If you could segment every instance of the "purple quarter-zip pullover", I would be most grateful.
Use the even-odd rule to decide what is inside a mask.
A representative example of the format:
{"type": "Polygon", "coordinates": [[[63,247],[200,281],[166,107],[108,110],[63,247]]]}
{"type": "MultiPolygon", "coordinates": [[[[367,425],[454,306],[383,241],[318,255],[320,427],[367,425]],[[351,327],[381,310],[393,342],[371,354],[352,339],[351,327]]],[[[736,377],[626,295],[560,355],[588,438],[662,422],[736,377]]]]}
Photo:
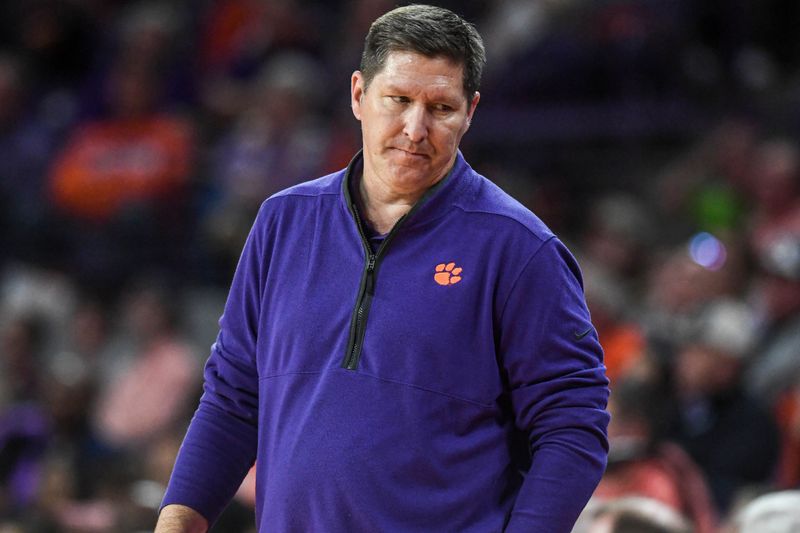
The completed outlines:
{"type": "Polygon", "coordinates": [[[569,532],[605,468],[608,385],[600,347],[585,304],[579,270],[571,254],[537,217],[468,166],[459,152],[454,169],[399,222],[375,252],[368,244],[347,184],[360,175],[360,155],[344,170],[284,191],[264,201],[243,251],[205,371],[205,391],[179,454],[163,504],[178,503],[193,507],[212,523],[230,499],[250,466],[257,460],[257,523],[259,532],[569,532]]]}

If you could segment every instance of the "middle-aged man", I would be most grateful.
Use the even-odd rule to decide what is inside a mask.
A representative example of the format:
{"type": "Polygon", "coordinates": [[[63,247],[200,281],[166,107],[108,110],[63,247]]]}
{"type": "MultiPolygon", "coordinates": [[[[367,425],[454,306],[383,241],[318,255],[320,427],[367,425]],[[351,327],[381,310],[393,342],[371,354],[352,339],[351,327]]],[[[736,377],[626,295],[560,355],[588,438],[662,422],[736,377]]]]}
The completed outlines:
{"type": "Polygon", "coordinates": [[[600,347],[585,304],[578,268],[566,248],[534,215],[470,168],[457,149],[479,102],[478,86],[485,55],[482,42],[474,27],[446,9],[418,5],[394,9],[374,22],[367,36],[360,69],[351,76],[351,106],[362,127],[363,148],[346,169],[278,193],[264,202],[242,253],[205,374],[205,391],[178,457],[156,531],[202,531],[216,519],[255,460],[257,465],[256,517],[259,531],[294,532],[518,531],[550,533],[569,532],[605,469],[608,387],[600,347]]]}

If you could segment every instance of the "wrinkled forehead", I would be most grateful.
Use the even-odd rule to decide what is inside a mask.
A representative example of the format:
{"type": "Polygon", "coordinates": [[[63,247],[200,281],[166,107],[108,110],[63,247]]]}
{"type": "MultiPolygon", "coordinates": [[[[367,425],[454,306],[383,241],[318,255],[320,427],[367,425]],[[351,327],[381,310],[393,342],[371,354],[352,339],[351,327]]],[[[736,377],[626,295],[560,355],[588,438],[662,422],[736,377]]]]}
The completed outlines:
{"type": "Polygon", "coordinates": [[[451,93],[455,95],[465,95],[464,80],[464,65],[444,55],[428,56],[413,51],[397,50],[388,53],[380,70],[375,74],[374,79],[379,78],[382,85],[398,86],[409,85],[422,85],[431,92],[443,93],[451,93]]]}

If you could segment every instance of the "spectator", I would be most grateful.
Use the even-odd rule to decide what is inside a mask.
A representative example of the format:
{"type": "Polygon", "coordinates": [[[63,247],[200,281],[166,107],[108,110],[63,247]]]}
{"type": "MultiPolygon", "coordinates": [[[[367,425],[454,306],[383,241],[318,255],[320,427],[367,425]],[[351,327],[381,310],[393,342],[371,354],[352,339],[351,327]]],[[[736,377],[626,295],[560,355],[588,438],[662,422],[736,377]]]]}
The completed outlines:
{"type": "Polygon", "coordinates": [[[112,115],[106,119],[82,127],[77,130],[56,163],[51,176],[54,198],[58,206],[69,215],[82,220],[104,223],[120,216],[137,205],[167,200],[185,183],[190,169],[191,143],[188,125],[176,117],[154,112],[158,79],[150,67],[133,64],[120,64],[109,79],[108,93],[112,100],[112,115]]]}
{"type": "Polygon", "coordinates": [[[744,119],[726,119],[703,135],[697,144],[671,164],[655,181],[656,196],[654,203],[664,216],[672,222],[664,231],[671,237],[700,229],[725,235],[731,232],[741,231],[746,219],[746,198],[750,195],[749,182],[758,143],[754,126],[744,119]]]}
{"type": "Polygon", "coordinates": [[[585,257],[581,257],[586,281],[587,299],[593,315],[593,320],[604,348],[604,360],[608,369],[608,376],[612,381],[621,378],[638,364],[646,349],[645,331],[640,321],[633,319],[639,317],[639,302],[642,290],[643,275],[647,264],[641,259],[649,255],[647,251],[656,234],[650,217],[641,202],[633,196],[619,193],[603,196],[592,206],[581,242],[585,257]]]}
{"type": "Polygon", "coordinates": [[[751,352],[755,338],[754,316],[748,307],[739,302],[722,299],[712,302],[703,311],[697,322],[697,328],[679,348],[674,363],[675,396],[677,405],[677,417],[674,437],[681,443],[706,474],[717,508],[726,513],[737,491],[751,485],[770,483],[778,452],[778,432],[770,411],[745,391],[741,381],[742,368],[751,352]]]}
{"type": "Polygon", "coordinates": [[[776,397],[793,385],[800,376],[800,313],[800,226],[794,230],[789,230],[777,236],[764,251],[759,258],[762,268],[754,278],[754,295],[761,306],[763,331],[760,349],[747,375],[749,386],[758,396],[769,403],[775,401],[776,397]]]}
{"type": "Polygon", "coordinates": [[[700,233],[687,240],[687,244],[673,247],[664,252],[652,254],[642,305],[642,313],[639,318],[647,336],[649,345],[662,362],[670,363],[673,353],[696,326],[697,315],[711,302],[722,297],[735,298],[746,282],[742,249],[735,240],[720,239],[708,233],[700,233]]]}
{"type": "MultiPolygon", "coordinates": [[[[321,41],[329,31],[328,26],[333,18],[322,14],[320,5],[292,0],[265,2],[250,0],[214,0],[201,18],[200,41],[198,45],[197,59],[199,64],[199,86],[202,109],[209,123],[209,136],[213,140],[223,131],[227,131],[236,117],[248,107],[248,86],[273,56],[292,51],[304,54],[316,54],[322,48],[321,41]],[[306,31],[313,27],[317,31],[306,31]]],[[[324,86],[327,79],[317,78],[314,84],[324,86]]],[[[339,51],[340,46],[333,46],[329,48],[333,54],[339,51]]]]}
{"type": "Polygon", "coordinates": [[[132,342],[133,356],[126,369],[110,380],[101,392],[93,414],[93,422],[98,435],[110,446],[127,452],[152,441],[171,428],[175,422],[182,420],[189,401],[193,400],[199,388],[196,378],[198,365],[187,344],[181,337],[176,320],[174,295],[157,285],[146,283],[131,292],[123,306],[124,327],[132,342]]]}
{"type": "Polygon", "coordinates": [[[646,363],[644,358],[648,349],[642,325],[636,320],[633,300],[617,279],[607,274],[590,261],[582,261],[586,290],[587,303],[592,313],[592,319],[604,349],[604,359],[607,369],[607,375],[613,384],[633,373],[639,372],[646,363]]]}
{"type": "Polygon", "coordinates": [[[664,401],[662,392],[648,382],[628,378],[617,384],[610,399],[609,408],[612,417],[609,427],[610,450],[608,468],[595,493],[595,498],[603,502],[622,497],[646,497],[661,502],[687,518],[694,526],[698,533],[716,533],[716,512],[704,476],[697,466],[677,444],[663,440],[664,401]]]}
{"type": "Polygon", "coordinates": [[[179,116],[156,111],[159,76],[149,65],[122,63],[116,65],[107,87],[112,109],[110,116],[78,127],[52,167],[49,179],[53,200],[69,225],[66,237],[70,251],[71,266],[96,285],[105,283],[118,286],[130,273],[131,264],[125,257],[127,248],[137,243],[148,242],[148,247],[140,250],[139,265],[170,264],[180,247],[183,220],[182,210],[193,161],[193,141],[189,124],[179,116]]]}
{"type": "Polygon", "coordinates": [[[652,219],[643,203],[632,195],[620,193],[606,195],[598,199],[592,206],[583,239],[583,248],[590,258],[602,266],[620,281],[626,281],[633,286],[627,291],[637,295],[637,287],[631,282],[639,279],[644,265],[642,258],[648,256],[649,246],[656,236],[652,219]]]}
{"type": "Polygon", "coordinates": [[[107,322],[108,308],[84,295],[79,301],[67,325],[67,338],[58,341],[42,373],[46,381],[46,386],[41,399],[46,406],[53,428],[49,443],[50,461],[56,460],[68,472],[75,485],[72,489],[75,498],[91,498],[103,484],[102,479],[108,472],[108,465],[102,463],[107,458],[91,428],[90,415],[100,385],[111,375],[110,370],[113,364],[113,353],[110,347],[110,326],[107,322]]]}
{"type": "Polygon", "coordinates": [[[756,253],[763,252],[776,237],[793,227],[800,228],[800,151],[790,139],[776,139],[763,142],[755,152],[753,168],[746,185],[754,201],[753,211],[751,217],[751,233],[752,245],[756,253]]]}
{"type": "Polygon", "coordinates": [[[753,391],[764,400],[771,403],[800,377],[800,282],[800,155],[794,145],[785,142],[765,146],[762,157],[764,169],[756,178],[754,186],[759,189],[750,244],[759,268],[753,278],[753,297],[759,303],[763,330],[760,350],[748,374],[748,380],[753,391]]]}
{"type": "Polygon", "coordinates": [[[55,117],[52,109],[48,117],[29,96],[30,80],[26,73],[26,65],[20,57],[0,51],[0,159],[3,163],[0,173],[0,243],[9,252],[6,257],[17,257],[27,260],[42,259],[44,255],[42,248],[46,248],[47,223],[49,214],[44,196],[44,174],[53,153],[63,125],[55,117]]]}
{"type": "Polygon", "coordinates": [[[231,132],[221,140],[214,150],[212,173],[213,184],[219,197],[205,222],[205,230],[210,242],[227,258],[230,265],[234,264],[260,203],[270,195],[303,179],[327,172],[324,162],[330,135],[319,113],[320,94],[317,80],[323,77],[322,68],[311,56],[297,52],[276,55],[266,65],[251,87],[248,103],[239,115],[231,132]]]}
{"type": "Polygon", "coordinates": [[[5,323],[0,331],[0,516],[22,517],[32,507],[37,498],[42,476],[42,463],[50,432],[50,424],[45,407],[40,400],[44,385],[41,371],[47,331],[46,325],[40,317],[33,315],[19,315],[13,317],[5,323]]]}

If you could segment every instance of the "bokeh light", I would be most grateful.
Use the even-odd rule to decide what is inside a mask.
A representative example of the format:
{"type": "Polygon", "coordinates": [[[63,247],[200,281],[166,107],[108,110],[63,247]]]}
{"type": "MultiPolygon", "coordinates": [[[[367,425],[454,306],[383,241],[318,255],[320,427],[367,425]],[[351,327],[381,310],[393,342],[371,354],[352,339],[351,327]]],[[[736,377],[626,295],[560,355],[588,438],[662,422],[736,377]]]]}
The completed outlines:
{"type": "Polygon", "coordinates": [[[696,234],[690,239],[689,246],[689,253],[693,261],[697,264],[709,270],[717,271],[723,267],[727,258],[727,253],[725,245],[715,236],[707,232],[701,232],[696,234]]]}

